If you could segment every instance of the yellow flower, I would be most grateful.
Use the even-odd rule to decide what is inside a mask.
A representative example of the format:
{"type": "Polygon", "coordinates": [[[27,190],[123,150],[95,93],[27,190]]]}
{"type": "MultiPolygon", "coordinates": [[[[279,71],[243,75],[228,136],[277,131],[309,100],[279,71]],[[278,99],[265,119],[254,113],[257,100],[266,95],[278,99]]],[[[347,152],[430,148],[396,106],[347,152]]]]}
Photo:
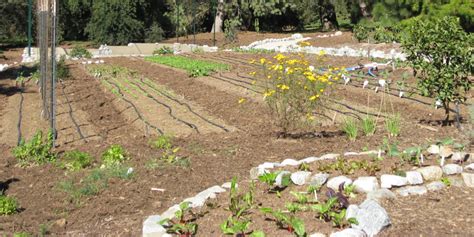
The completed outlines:
{"type": "Polygon", "coordinates": [[[265,58],[261,58],[260,61],[261,64],[265,64],[266,60],[265,58]]]}
{"type": "Polygon", "coordinates": [[[240,104],[244,103],[246,100],[245,98],[241,98],[238,102],[240,104]]]}
{"type": "Polygon", "coordinates": [[[324,92],[324,89],[320,89],[320,92],[324,92]]]}
{"type": "Polygon", "coordinates": [[[283,54],[280,53],[275,56],[273,57],[279,61],[281,61],[286,58],[283,54]]]}
{"type": "Polygon", "coordinates": [[[280,89],[283,90],[288,90],[291,88],[289,86],[285,85],[281,85],[280,89]]]}
{"type": "Polygon", "coordinates": [[[325,51],[321,50],[319,53],[319,56],[322,56],[326,54],[325,51]]]}
{"type": "Polygon", "coordinates": [[[268,97],[271,97],[275,92],[275,90],[271,90],[264,93],[264,99],[268,97]]]}
{"type": "Polygon", "coordinates": [[[249,75],[254,76],[256,75],[256,72],[250,72],[249,75]]]}
{"type": "Polygon", "coordinates": [[[268,75],[267,78],[270,79],[273,77],[270,75],[268,75]]]}
{"type": "Polygon", "coordinates": [[[254,59],[248,62],[251,64],[255,64],[256,61],[254,59]]]}
{"type": "Polygon", "coordinates": [[[311,96],[309,99],[310,101],[314,101],[319,97],[315,95],[311,96]]]}
{"type": "Polygon", "coordinates": [[[256,81],[254,80],[250,83],[253,85],[257,84],[256,83],[256,81]]]}

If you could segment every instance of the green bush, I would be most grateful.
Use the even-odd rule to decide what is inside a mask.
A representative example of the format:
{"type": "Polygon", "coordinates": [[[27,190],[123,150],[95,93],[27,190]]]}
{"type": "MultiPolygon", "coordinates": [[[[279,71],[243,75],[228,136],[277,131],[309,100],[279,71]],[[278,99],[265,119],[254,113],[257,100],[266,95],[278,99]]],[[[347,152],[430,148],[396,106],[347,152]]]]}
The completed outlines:
{"type": "Polygon", "coordinates": [[[153,51],[153,55],[167,55],[174,54],[174,50],[170,47],[166,46],[162,46],[162,47],[153,51]]]}
{"type": "Polygon", "coordinates": [[[60,58],[60,59],[57,64],[57,78],[64,80],[69,78],[70,77],[70,73],[69,68],[66,64],[66,59],[64,55],[63,54],[60,58]]]}
{"type": "Polygon", "coordinates": [[[84,47],[79,45],[75,45],[77,46],[74,46],[69,55],[74,58],[80,58],[78,59],[85,58],[91,58],[92,56],[92,54],[84,47]]]}
{"type": "Polygon", "coordinates": [[[116,166],[122,163],[126,160],[128,159],[125,149],[122,146],[118,145],[112,145],[103,153],[102,158],[103,165],[106,167],[116,166]]]}
{"type": "Polygon", "coordinates": [[[38,165],[54,161],[56,159],[56,155],[52,152],[53,144],[53,135],[50,131],[45,138],[42,131],[38,131],[33,137],[31,141],[25,142],[23,139],[18,146],[14,148],[12,152],[14,156],[18,161],[21,166],[26,166],[34,164],[38,165]]]}
{"type": "Polygon", "coordinates": [[[155,23],[146,31],[145,36],[145,42],[148,43],[154,43],[162,41],[164,38],[165,31],[164,33],[164,31],[158,23],[155,23]]]}
{"type": "Polygon", "coordinates": [[[450,17],[441,18],[428,20],[418,19],[413,22],[407,30],[402,42],[402,47],[407,56],[408,60],[415,71],[415,74],[418,79],[418,88],[424,96],[434,97],[441,102],[445,110],[446,118],[447,122],[449,119],[449,106],[451,102],[455,102],[460,103],[466,100],[472,84],[472,80],[469,80],[469,76],[473,71],[474,60],[473,53],[474,38],[472,34],[468,34],[460,27],[458,18],[450,17]]]}
{"type": "Polygon", "coordinates": [[[76,151],[69,151],[64,154],[62,158],[62,162],[61,166],[69,171],[77,171],[87,167],[91,165],[92,159],[92,157],[88,154],[84,152],[78,151],[74,150],[76,151]]]}
{"type": "Polygon", "coordinates": [[[17,201],[13,198],[11,197],[7,197],[3,195],[0,195],[0,215],[10,215],[16,213],[18,209],[17,201]]]}

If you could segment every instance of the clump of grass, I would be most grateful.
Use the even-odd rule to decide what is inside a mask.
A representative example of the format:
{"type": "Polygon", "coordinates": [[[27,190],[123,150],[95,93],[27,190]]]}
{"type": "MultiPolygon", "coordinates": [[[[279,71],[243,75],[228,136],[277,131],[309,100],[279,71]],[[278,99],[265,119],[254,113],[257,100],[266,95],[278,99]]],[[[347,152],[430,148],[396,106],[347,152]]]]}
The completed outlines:
{"type": "Polygon", "coordinates": [[[371,136],[375,133],[376,127],[376,121],[373,117],[367,116],[362,119],[361,124],[362,130],[366,136],[371,136]]]}
{"type": "Polygon", "coordinates": [[[62,158],[61,164],[60,166],[65,169],[69,171],[77,171],[85,168],[91,165],[92,159],[92,157],[87,153],[79,151],[73,150],[75,151],[69,151],[64,154],[62,158]]]}
{"type": "Polygon", "coordinates": [[[152,142],[152,146],[155,148],[160,149],[170,149],[172,146],[172,136],[170,135],[160,135],[157,139],[152,142]]]}
{"type": "Polygon", "coordinates": [[[146,57],[145,60],[150,62],[162,64],[173,67],[186,70],[189,76],[194,77],[203,76],[207,76],[214,72],[221,70],[228,70],[230,66],[226,64],[194,59],[181,56],[164,56],[156,56],[146,57]]]}
{"type": "Polygon", "coordinates": [[[14,198],[5,196],[4,195],[0,195],[0,215],[10,215],[16,213],[18,209],[18,205],[16,200],[14,198]]]}
{"type": "Polygon", "coordinates": [[[83,58],[91,58],[92,56],[92,55],[84,46],[80,45],[75,45],[77,46],[74,46],[70,53],[70,55],[71,57],[80,59],[83,58]]]}
{"type": "Polygon", "coordinates": [[[352,118],[348,118],[344,120],[342,125],[342,129],[346,135],[351,141],[355,141],[357,137],[358,133],[358,127],[356,121],[352,118]]]}
{"type": "Polygon", "coordinates": [[[18,161],[20,166],[39,165],[50,162],[54,161],[57,155],[52,152],[53,144],[53,135],[50,131],[45,138],[42,131],[38,131],[33,137],[30,141],[21,140],[19,145],[12,150],[13,155],[18,161]]]}
{"type": "Polygon", "coordinates": [[[119,165],[129,158],[125,150],[122,146],[118,145],[112,145],[103,153],[102,158],[103,166],[108,167],[119,165]]]}
{"type": "Polygon", "coordinates": [[[394,137],[399,135],[401,130],[400,125],[401,125],[401,121],[399,113],[395,115],[393,115],[386,119],[385,124],[386,129],[390,136],[394,137]]]}

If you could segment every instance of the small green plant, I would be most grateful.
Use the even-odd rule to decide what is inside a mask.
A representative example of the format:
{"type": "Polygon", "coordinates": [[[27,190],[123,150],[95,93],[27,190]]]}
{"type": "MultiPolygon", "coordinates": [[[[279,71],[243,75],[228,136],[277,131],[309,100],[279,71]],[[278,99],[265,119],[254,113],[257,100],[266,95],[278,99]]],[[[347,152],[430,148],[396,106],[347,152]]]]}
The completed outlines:
{"type": "Polygon", "coordinates": [[[166,218],[160,221],[159,224],[163,225],[167,230],[168,233],[172,234],[176,234],[181,236],[190,237],[195,235],[197,231],[198,225],[191,221],[196,215],[192,211],[190,207],[190,202],[182,202],[179,206],[179,210],[175,214],[175,218],[179,220],[176,222],[170,219],[166,218]],[[190,214],[192,218],[188,219],[185,218],[188,213],[190,214]]]}
{"type": "Polygon", "coordinates": [[[361,124],[362,130],[366,136],[371,136],[375,133],[376,127],[376,121],[374,118],[367,115],[361,120],[361,124]]]}
{"type": "Polygon", "coordinates": [[[449,178],[447,177],[442,177],[440,181],[444,184],[449,187],[450,185],[451,187],[451,182],[449,178]]]}
{"type": "Polygon", "coordinates": [[[68,65],[66,65],[66,59],[65,55],[62,55],[57,63],[57,71],[56,69],[57,78],[64,80],[68,79],[70,76],[70,71],[68,65]]]}
{"type": "MultiPolygon", "coordinates": [[[[258,179],[262,182],[266,183],[269,187],[269,191],[273,191],[274,189],[274,187],[273,187],[276,182],[277,177],[279,176],[280,172],[265,172],[265,173],[259,176],[258,179]]],[[[291,174],[285,174],[280,178],[282,179],[281,181],[280,188],[289,186],[291,182],[290,175],[291,174]]]]}
{"type": "Polygon", "coordinates": [[[353,174],[358,170],[364,170],[371,175],[373,175],[378,171],[381,169],[378,162],[369,162],[366,160],[356,161],[358,160],[349,161],[345,159],[337,158],[336,161],[326,165],[321,165],[317,168],[321,171],[326,172],[338,171],[345,175],[348,175],[353,174]]]}
{"type": "Polygon", "coordinates": [[[230,201],[228,209],[232,214],[233,217],[239,218],[243,215],[244,215],[252,208],[254,200],[253,195],[255,186],[253,183],[250,185],[250,189],[248,192],[241,194],[238,193],[237,186],[237,179],[238,178],[234,177],[231,182],[230,196],[230,201]]]}
{"type": "Polygon", "coordinates": [[[239,220],[238,218],[230,217],[225,221],[225,222],[220,225],[221,231],[222,229],[223,234],[228,235],[232,235],[245,236],[245,233],[248,232],[248,229],[250,225],[250,220],[239,220]]]}
{"type": "Polygon", "coordinates": [[[14,232],[13,237],[29,237],[33,235],[31,235],[27,232],[16,232],[18,233],[15,233],[14,232]]]}
{"type": "Polygon", "coordinates": [[[355,185],[351,184],[344,186],[343,192],[346,196],[351,197],[355,197],[355,185]]]}
{"type": "Polygon", "coordinates": [[[385,124],[386,129],[389,134],[389,136],[394,137],[398,136],[400,134],[401,128],[401,122],[400,115],[398,114],[394,115],[393,115],[386,119],[385,124]]]}
{"type": "Polygon", "coordinates": [[[23,72],[20,72],[18,76],[15,81],[16,86],[23,87],[25,86],[25,83],[30,79],[27,77],[23,76],[23,72]]]}
{"type": "Polygon", "coordinates": [[[382,150],[384,150],[389,157],[397,157],[401,155],[401,154],[398,148],[398,144],[395,142],[391,143],[388,138],[384,138],[383,141],[382,150]]]}
{"type": "Polygon", "coordinates": [[[170,47],[166,46],[162,46],[162,47],[153,51],[153,55],[170,55],[174,54],[174,50],[170,47]]]}
{"type": "Polygon", "coordinates": [[[307,196],[306,194],[308,193],[297,192],[291,191],[290,194],[294,196],[296,198],[296,202],[300,204],[307,204],[309,201],[307,196]]]}
{"type": "Polygon", "coordinates": [[[20,166],[38,165],[54,161],[56,159],[56,155],[52,152],[53,144],[53,135],[50,131],[45,138],[42,131],[38,131],[33,137],[30,141],[26,142],[23,140],[21,140],[19,145],[14,148],[12,152],[14,156],[18,161],[20,166]]]}
{"type": "Polygon", "coordinates": [[[109,167],[121,164],[123,162],[128,159],[128,157],[125,150],[122,146],[118,145],[112,145],[102,154],[102,158],[103,166],[108,167],[109,167]]]}
{"type": "Polygon", "coordinates": [[[0,215],[10,215],[16,213],[18,209],[18,205],[16,200],[14,198],[5,196],[4,195],[0,195],[0,215]]]}
{"type": "Polygon", "coordinates": [[[204,53],[204,49],[200,47],[196,47],[192,49],[192,53],[196,54],[200,54],[204,53]]]}
{"type": "Polygon", "coordinates": [[[260,211],[265,214],[268,214],[274,217],[277,224],[280,228],[288,230],[290,233],[294,233],[296,236],[301,237],[306,235],[305,226],[303,221],[293,215],[289,215],[280,210],[274,210],[271,208],[267,208],[263,207],[265,208],[260,208],[260,211]]]}
{"type": "Polygon", "coordinates": [[[355,141],[357,137],[358,133],[358,128],[357,124],[355,120],[351,118],[346,118],[348,119],[345,119],[342,125],[342,129],[346,135],[351,141],[355,141]]]}
{"type": "Polygon", "coordinates": [[[310,167],[308,163],[304,162],[300,164],[298,168],[299,171],[310,171],[310,167]]]}
{"type": "Polygon", "coordinates": [[[77,46],[74,46],[70,53],[70,55],[71,57],[80,59],[85,58],[91,58],[92,56],[92,54],[84,47],[80,45],[75,45],[77,46]]]}
{"type": "Polygon", "coordinates": [[[92,159],[92,157],[87,153],[75,150],[73,151],[69,151],[64,154],[61,161],[61,167],[68,170],[69,171],[77,171],[85,168],[91,165],[92,159]]]}
{"type": "Polygon", "coordinates": [[[401,157],[404,160],[402,161],[407,161],[410,163],[418,166],[421,165],[421,161],[420,159],[423,154],[422,155],[423,150],[422,147],[418,146],[416,147],[411,147],[404,150],[401,157]]]}

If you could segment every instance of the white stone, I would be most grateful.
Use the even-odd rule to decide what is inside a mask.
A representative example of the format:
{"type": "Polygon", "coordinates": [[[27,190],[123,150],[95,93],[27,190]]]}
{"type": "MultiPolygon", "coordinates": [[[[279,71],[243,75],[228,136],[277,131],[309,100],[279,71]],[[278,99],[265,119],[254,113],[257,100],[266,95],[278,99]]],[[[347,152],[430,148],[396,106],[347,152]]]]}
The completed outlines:
{"type": "Polygon", "coordinates": [[[391,175],[385,174],[381,176],[381,186],[382,188],[386,188],[399,187],[404,186],[408,184],[408,181],[406,177],[404,177],[396,175],[391,175]]]}
{"type": "Polygon", "coordinates": [[[323,160],[334,159],[340,156],[340,154],[329,153],[331,154],[326,154],[320,157],[320,160],[323,160]]]}
{"type": "Polygon", "coordinates": [[[356,229],[361,230],[369,236],[374,236],[376,235],[385,228],[389,226],[391,223],[390,219],[385,209],[376,201],[372,199],[366,199],[359,207],[359,208],[353,217],[357,220],[358,224],[352,224],[351,226],[356,229]]]}
{"type": "Polygon", "coordinates": [[[466,153],[462,152],[454,152],[451,158],[453,161],[454,162],[464,162],[466,157],[466,153]]]}
{"type": "Polygon", "coordinates": [[[338,176],[330,179],[329,180],[327,183],[327,187],[332,188],[330,189],[338,190],[340,184],[344,183],[344,187],[346,187],[348,185],[352,184],[352,180],[345,176],[338,176]]]}
{"type": "Polygon", "coordinates": [[[367,236],[365,232],[364,231],[352,228],[348,228],[341,231],[337,232],[331,234],[330,237],[365,237],[367,236]]]}
{"type": "MultiPolygon", "coordinates": [[[[231,182],[227,182],[223,184],[222,183],[221,187],[226,189],[230,189],[231,187],[231,182]]],[[[236,182],[235,187],[238,188],[238,184],[236,182]]]]}
{"type": "Polygon", "coordinates": [[[367,199],[371,199],[381,202],[379,201],[386,200],[391,200],[396,198],[396,195],[391,191],[385,188],[382,188],[368,193],[367,195],[367,199]]]}
{"type": "Polygon", "coordinates": [[[359,155],[372,155],[377,154],[380,152],[375,150],[369,150],[371,151],[360,152],[359,155]]]}
{"type": "Polygon", "coordinates": [[[174,205],[168,209],[168,210],[161,214],[161,217],[166,219],[166,218],[170,219],[175,217],[175,213],[179,210],[180,210],[179,205],[175,204],[177,205],[174,205]]]}
{"type": "Polygon", "coordinates": [[[379,185],[376,177],[358,177],[353,183],[353,184],[355,187],[355,191],[359,193],[368,193],[374,191],[379,188],[379,185]]]}
{"type": "Polygon", "coordinates": [[[427,188],[423,186],[411,186],[407,187],[403,187],[395,191],[401,196],[405,196],[414,195],[422,195],[427,193],[427,188]]]}
{"type": "Polygon", "coordinates": [[[455,164],[448,164],[444,166],[443,165],[442,171],[443,169],[444,174],[449,175],[459,174],[462,173],[463,169],[462,166],[455,164]]]}
{"type": "Polygon", "coordinates": [[[325,173],[318,173],[311,177],[310,184],[311,185],[319,187],[323,186],[326,182],[329,177],[329,174],[325,173]]]}
{"type": "Polygon", "coordinates": [[[356,152],[347,152],[343,154],[345,155],[343,156],[357,156],[360,154],[356,152]]]}
{"type": "Polygon", "coordinates": [[[346,214],[345,219],[347,220],[351,218],[355,218],[355,216],[356,216],[359,209],[358,205],[352,204],[348,206],[346,210],[346,214]]]}
{"type": "Polygon", "coordinates": [[[250,177],[253,181],[254,180],[258,179],[259,176],[269,172],[266,169],[257,167],[253,167],[250,171],[250,177]]]}
{"type": "Polygon", "coordinates": [[[430,166],[426,167],[418,168],[417,171],[421,173],[425,181],[435,181],[440,180],[443,174],[443,172],[441,168],[437,166],[430,166]]]}
{"type": "Polygon", "coordinates": [[[311,175],[311,172],[303,171],[298,171],[293,173],[292,173],[290,177],[291,181],[295,184],[301,186],[305,184],[308,180],[311,175]]]}
{"type": "Polygon", "coordinates": [[[277,176],[275,180],[275,185],[281,188],[285,186],[282,185],[282,182],[283,176],[291,174],[289,171],[281,171],[277,176]]]}
{"type": "Polygon", "coordinates": [[[430,191],[436,191],[444,189],[446,186],[443,182],[439,181],[434,181],[426,185],[426,188],[430,191]]]}
{"type": "Polygon", "coordinates": [[[341,36],[343,33],[340,31],[338,31],[333,34],[336,36],[341,36]]]}
{"type": "Polygon", "coordinates": [[[463,173],[461,174],[465,184],[466,184],[467,187],[474,188],[474,173],[463,173]]]}
{"type": "Polygon", "coordinates": [[[431,145],[430,146],[427,150],[427,152],[429,152],[431,154],[439,154],[440,152],[440,147],[437,145],[433,145],[435,144],[431,145]]]}
{"type": "Polygon", "coordinates": [[[473,163],[471,164],[470,164],[464,167],[465,170],[469,170],[474,171],[474,163],[473,163]]]}
{"type": "Polygon", "coordinates": [[[441,157],[445,157],[446,158],[452,155],[453,153],[452,149],[450,147],[446,146],[440,146],[440,153],[439,153],[441,157]]]}
{"type": "Polygon", "coordinates": [[[264,162],[264,163],[259,165],[258,168],[263,169],[261,168],[266,169],[272,169],[277,165],[279,165],[279,163],[269,162],[264,162]]]}
{"type": "Polygon", "coordinates": [[[284,160],[283,160],[279,166],[297,166],[301,164],[302,163],[293,159],[286,159],[284,160]]]}
{"type": "Polygon", "coordinates": [[[328,237],[324,234],[322,233],[314,233],[310,235],[308,236],[310,237],[328,237]]]}
{"type": "Polygon", "coordinates": [[[406,174],[406,178],[409,184],[414,185],[423,184],[423,178],[420,172],[414,171],[407,171],[406,174]]]}
{"type": "Polygon", "coordinates": [[[316,157],[308,157],[299,161],[302,163],[311,163],[316,161],[317,160],[319,159],[316,157]]]}
{"type": "Polygon", "coordinates": [[[161,225],[157,223],[162,220],[162,217],[158,215],[152,215],[154,216],[150,216],[144,221],[142,229],[142,236],[145,237],[161,237],[165,235],[166,233],[166,229],[161,225]]]}

